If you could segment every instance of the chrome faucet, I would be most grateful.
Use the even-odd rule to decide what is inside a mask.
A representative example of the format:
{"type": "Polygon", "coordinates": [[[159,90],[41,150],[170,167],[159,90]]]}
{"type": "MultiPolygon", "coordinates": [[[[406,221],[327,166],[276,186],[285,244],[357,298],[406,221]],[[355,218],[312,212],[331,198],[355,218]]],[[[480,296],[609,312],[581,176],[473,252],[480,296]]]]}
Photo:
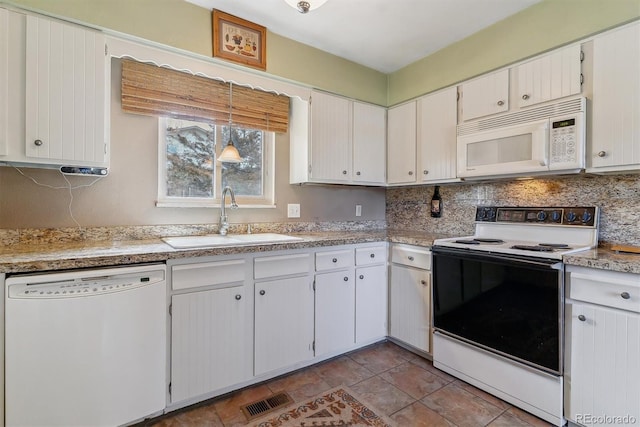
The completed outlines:
{"type": "Polygon", "coordinates": [[[228,219],[226,212],[225,202],[227,193],[230,193],[231,201],[230,209],[237,209],[238,207],[236,202],[234,193],[230,186],[226,186],[222,191],[221,200],[221,212],[220,219],[219,234],[223,236],[227,234],[229,226],[228,219]]]}

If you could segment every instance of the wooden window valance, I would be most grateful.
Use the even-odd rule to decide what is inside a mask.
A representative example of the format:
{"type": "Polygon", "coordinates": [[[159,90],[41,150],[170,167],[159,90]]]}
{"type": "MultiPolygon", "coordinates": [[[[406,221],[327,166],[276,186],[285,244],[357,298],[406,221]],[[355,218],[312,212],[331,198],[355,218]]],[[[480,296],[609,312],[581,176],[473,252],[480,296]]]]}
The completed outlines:
{"type": "MultiPolygon", "coordinates": [[[[230,84],[209,78],[127,59],[122,59],[122,108],[125,112],[149,115],[157,115],[192,120],[202,120],[224,125],[229,122],[229,98],[230,84]]],[[[232,123],[239,126],[277,132],[288,132],[289,97],[233,84],[232,90],[232,123]]]]}

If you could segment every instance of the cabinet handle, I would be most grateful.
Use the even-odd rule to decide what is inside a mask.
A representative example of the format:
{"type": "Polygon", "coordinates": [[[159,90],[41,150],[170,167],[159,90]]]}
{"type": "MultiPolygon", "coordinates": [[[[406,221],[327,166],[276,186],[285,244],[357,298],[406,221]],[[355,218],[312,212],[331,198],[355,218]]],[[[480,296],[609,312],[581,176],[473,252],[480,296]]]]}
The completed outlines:
{"type": "Polygon", "coordinates": [[[356,173],[357,176],[360,176],[361,174],[360,170],[359,172],[358,170],[356,173]]]}
{"type": "Polygon", "coordinates": [[[597,154],[597,156],[602,158],[606,156],[606,152],[604,151],[599,151],[597,154]]]}
{"type": "Polygon", "coordinates": [[[413,175],[413,171],[409,171],[408,174],[408,175],[412,176],[410,175],[413,175]]]}
{"type": "Polygon", "coordinates": [[[266,294],[265,290],[260,290],[259,294],[261,295],[265,295],[266,294]]]}
{"type": "Polygon", "coordinates": [[[424,280],[422,280],[420,281],[421,285],[425,285],[428,283],[424,280]]]}
{"type": "Polygon", "coordinates": [[[333,263],[337,263],[337,258],[333,258],[332,261],[333,263]]]}
{"type": "Polygon", "coordinates": [[[371,253],[370,256],[370,258],[375,258],[375,254],[373,253],[371,253]]]}
{"type": "Polygon", "coordinates": [[[524,100],[528,100],[530,97],[531,96],[527,94],[523,94],[525,95],[522,95],[522,99],[524,100]]]}
{"type": "Polygon", "coordinates": [[[624,299],[630,299],[630,294],[627,292],[623,292],[619,295],[624,299]]]}
{"type": "Polygon", "coordinates": [[[361,280],[364,279],[364,275],[360,275],[359,277],[361,280]]]}
{"type": "Polygon", "coordinates": [[[426,175],[428,175],[429,171],[427,170],[423,170],[423,174],[426,175]]]}
{"type": "Polygon", "coordinates": [[[584,322],[585,320],[586,322],[586,318],[585,316],[581,314],[581,315],[578,316],[578,318],[579,320],[584,322]]]}
{"type": "Polygon", "coordinates": [[[235,299],[238,300],[240,300],[242,298],[240,294],[236,294],[238,295],[235,295],[235,299]]]}
{"type": "Polygon", "coordinates": [[[346,169],[345,171],[344,169],[342,172],[343,175],[346,175],[347,173],[346,169]]]}
{"type": "Polygon", "coordinates": [[[349,280],[347,276],[346,276],[342,279],[346,282],[349,280]]]}
{"type": "Polygon", "coordinates": [[[498,106],[502,106],[506,103],[502,100],[499,100],[497,103],[498,106]]]}
{"type": "Polygon", "coordinates": [[[38,147],[43,145],[43,141],[39,139],[36,139],[34,142],[35,145],[38,146],[38,147]]]}
{"type": "Polygon", "coordinates": [[[414,261],[414,257],[412,256],[408,256],[408,260],[410,261],[414,261]]]}

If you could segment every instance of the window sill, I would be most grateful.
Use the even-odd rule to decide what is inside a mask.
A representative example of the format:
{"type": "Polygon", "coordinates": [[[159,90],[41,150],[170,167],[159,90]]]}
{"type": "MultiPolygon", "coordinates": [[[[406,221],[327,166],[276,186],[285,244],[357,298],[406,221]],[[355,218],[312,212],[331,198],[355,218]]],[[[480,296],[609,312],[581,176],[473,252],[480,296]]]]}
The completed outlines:
{"type": "MultiPolygon", "coordinates": [[[[156,207],[167,208],[220,208],[220,201],[198,200],[158,200],[156,203],[156,207]]],[[[247,208],[250,209],[276,209],[276,204],[267,204],[243,203],[242,201],[238,201],[238,208],[243,209],[247,208]]]]}

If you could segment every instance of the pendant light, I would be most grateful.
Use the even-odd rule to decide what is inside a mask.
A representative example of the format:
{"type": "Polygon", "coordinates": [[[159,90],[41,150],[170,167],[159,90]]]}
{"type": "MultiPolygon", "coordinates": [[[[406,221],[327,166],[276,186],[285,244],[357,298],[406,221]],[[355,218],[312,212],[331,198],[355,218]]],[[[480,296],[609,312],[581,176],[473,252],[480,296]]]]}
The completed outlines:
{"type": "Polygon", "coordinates": [[[229,92],[229,139],[226,146],[225,146],[217,160],[217,161],[227,163],[238,163],[242,162],[242,158],[240,156],[238,151],[234,145],[232,139],[232,83],[230,83],[229,92]]]}
{"type": "Polygon", "coordinates": [[[305,1],[293,0],[285,0],[285,2],[291,6],[299,11],[300,13],[305,14],[312,10],[317,8],[324,4],[328,0],[309,0],[305,1]]]}

